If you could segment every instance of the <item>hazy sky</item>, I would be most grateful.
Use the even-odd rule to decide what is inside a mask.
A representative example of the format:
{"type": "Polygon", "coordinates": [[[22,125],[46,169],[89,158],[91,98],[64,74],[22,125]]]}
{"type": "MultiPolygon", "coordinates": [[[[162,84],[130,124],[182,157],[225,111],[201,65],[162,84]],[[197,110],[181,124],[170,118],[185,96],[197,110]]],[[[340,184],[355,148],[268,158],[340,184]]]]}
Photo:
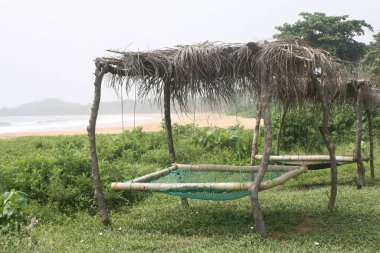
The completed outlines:
{"type": "MultiPolygon", "coordinates": [[[[364,19],[373,26],[376,33],[380,28],[380,0],[320,0],[316,1],[300,0],[266,0],[262,1],[246,0],[132,0],[118,1],[114,0],[34,1],[0,0],[0,107],[12,107],[25,103],[48,98],[57,98],[71,102],[88,103],[93,100],[94,58],[107,55],[106,49],[124,49],[132,43],[129,50],[143,50],[174,46],[180,44],[188,44],[206,41],[244,42],[268,39],[276,32],[274,28],[286,22],[292,23],[299,19],[298,13],[303,11],[312,12],[324,12],[329,15],[348,15],[353,19],[364,19]]],[[[118,99],[112,90],[104,88],[102,100],[105,101],[118,99]]],[[[372,38],[372,33],[369,32],[359,40],[369,42],[372,38]]]]}

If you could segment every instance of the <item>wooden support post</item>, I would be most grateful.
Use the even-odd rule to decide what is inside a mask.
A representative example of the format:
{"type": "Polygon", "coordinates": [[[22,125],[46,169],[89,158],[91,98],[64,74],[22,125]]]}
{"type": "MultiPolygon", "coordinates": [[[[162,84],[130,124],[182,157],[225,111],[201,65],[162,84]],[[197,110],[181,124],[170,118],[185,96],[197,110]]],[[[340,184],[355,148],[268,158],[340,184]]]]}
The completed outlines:
{"type": "Polygon", "coordinates": [[[370,109],[366,108],[366,114],[368,125],[368,130],[370,149],[370,153],[369,157],[370,161],[370,169],[371,179],[375,179],[375,174],[374,155],[374,143],[373,136],[374,138],[373,127],[373,118],[372,113],[370,109]]]}
{"type": "Polygon", "coordinates": [[[255,165],[256,163],[256,157],[258,150],[258,140],[260,129],[261,113],[261,109],[260,102],[258,101],[256,101],[256,119],[255,126],[253,132],[252,146],[251,155],[251,165],[255,165]]]}
{"type": "Polygon", "coordinates": [[[357,122],[356,129],[356,130],[355,153],[357,161],[357,167],[358,175],[357,184],[357,188],[360,189],[364,186],[365,182],[365,170],[364,165],[362,161],[361,152],[362,130],[362,114],[363,106],[362,89],[362,85],[359,84],[357,88],[358,90],[356,102],[356,117],[357,115],[356,124],[357,122]]]}
{"type": "Polygon", "coordinates": [[[95,188],[94,195],[97,201],[99,212],[102,222],[106,225],[111,225],[111,221],[107,212],[105,200],[104,195],[102,189],[102,184],[99,172],[99,168],[96,147],[96,138],[95,134],[96,126],[96,122],[98,113],[101,94],[101,85],[104,74],[107,73],[107,66],[96,63],[95,78],[94,86],[95,86],[94,98],[91,110],[91,114],[89,122],[87,129],[89,140],[89,147],[90,155],[89,159],[91,163],[92,171],[92,175],[94,182],[95,188]]]}
{"type": "MultiPolygon", "coordinates": [[[[171,163],[175,163],[176,161],[176,157],[173,139],[172,129],[171,120],[170,96],[170,82],[168,81],[164,81],[164,117],[165,125],[167,140],[169,155],[169,159],[171,163]]],[[[188,208],[189,206],[187,198],[181,198],[181,202],[184,208],[188,208]]]]}
{"type": "Polygon", "coordinates": [[[261,209],[258,196],[259,189],[265,173],[269,164],[269,157],[271,152],[272,144],[271,114],[270,109],[270,97],[268,85],[267,83],[262,83],[261,88],[261,103],[264,122],[264,129],[265,143],[264,147],[263,158],[261,162],[261,167],[258,172],[256,176],[250,189],[250,196],[252,208],[252,212],[254,217],[256,231],[263,237],[267,237],[267,232],[261,209]]]}
{"type": "Polygon", "coordinates": [[[328,210],[333,211],[336,199],[337,193],[337,164],[335,152],[335,147],[330,138],[328,130],[329,110],[329,106],[326,98],[324,93],[323,86],[317,78],[313,76],[312,78],[316,85],[318,93],[320,97],[323,117],[322,124],[319,129],[321,133],[324,142],[328,150],[330,158],[331,166],[331,185],[328,206],[328,210]]]}
{"type": "Polygon", "coordinates": [[[286,116],[287,113],[289,108],[289,103],[285,103],[287,104],[284,107],[284,111],[283,111],[279,127],[276,140],[276,155],[279,155],[280,151],[280,145],[282,132],[286,116]]]}

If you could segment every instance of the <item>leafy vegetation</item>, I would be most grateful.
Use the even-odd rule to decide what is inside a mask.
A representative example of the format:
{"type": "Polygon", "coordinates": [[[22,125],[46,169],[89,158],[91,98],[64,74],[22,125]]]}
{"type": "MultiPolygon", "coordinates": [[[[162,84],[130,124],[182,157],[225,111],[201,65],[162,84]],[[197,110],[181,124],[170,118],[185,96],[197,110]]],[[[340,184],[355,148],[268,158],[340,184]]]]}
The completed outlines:
{"type": "Polygon", "coordinates": [[[375,42],[371,42],[369,46],[368,52],[365,54],[360,63],[361,70],[366,77],[371,79],[377,83],[377,85],[379,85],[380,77],[380,32],[373,36],[375,42]]]}
{"type": "Polygon", "coordinates": [[[9,192],[5,192],[0,199],[0,226],[1,232],[17,232],[20,228],[21,225],[25,222],[25,218],[24,213],[27,206],[27,201],[25,197],[25,193],[18,191],[12,190],[9,192]]]}
{"type": "Polygon", "coordinates": [[[322,48],[332,53],[343,60],[354,62],[359,60],[366,52],[366,45],[355,40],[355,36],[359,36],[364,34],[364,29],[366,28],[371,31],[373,31],[372,26],[363,20],[349,20],[348,15],[338,16],[329,16],[324,13],[317,12],[313,13],[301,12],[299,15],[303,18],[292,24],[286,23],[275,28],[280,32],[274,35],[275,38],[287,38],[293,36],[299,37],[306,41],[308,41],[312,46],[322,48]]]}
{"type": "MultiPolygon", "coordinates": [[[[380,249],[378,238],[380,232],[378,225],[380,210],[378,205],[379,181],[369,181],[367,187],[360,191],[356,190],[354,180],[356,173],[356,165],[348,165],[339,170],[339,190],[336,211],[330,214],[326,210],[329,176],[329,170],[311,172],[294,179],[285,185],[260,193],[265,219],[273,238],[261,239],[254,233],[253,222],[248,198],[226,202],[190,201],[190,209],[183,211],[178,198],[164,195],[132,192],[113,192],[110,188],[110,182],[127,180],[169,166],[164,131],[151,133],[137,129],[119,134],[97,136],[100,167],[107,203],[113,222],[112,228],[104,227],[97,216],[97,211],[93,196],[93,190],[88,159],[88,136],[24,137],[0,140],[0,191],[4,192],[15,189],[26,193],[29,205],[20,209],[19,222],[30,221],[31,217],[38,217],[39,225],[31,229],[21,229],[19,235],[5,234],[0,237],[0,252],[99,252],[120,250],[138,252],[248,252],[254,249],[259,252],[277,251],[282,252],[338,251],[347,252],[373,252],[380,249]]],[[[178,162],[189,163],[249,164],[252,131],[236,126],[226,129],[173,125],[178,162]]],[[[319,139],[319,134],[311,122],[317,116],[311,111],[300,113],[296,111],[289,113],[282,149],[288,153],[326,151],[312,138],[319,139]],[[309,128],[299,130],[305,123],[309,128]],[[311,134],[307,139],[302,137],[307,133],[311,134]],[[302,138],[299,143],[296,138],[302,138]]],[[[336,137],[347,124],[346,132],[353,131],[351,120],[342,116],[335,118],[336,130],[331,129],[336,137]]],[[[349,138],[337,138],[340,142],[337,153],[352,153],[349,138]]],[[[274,110],[273,115],[275,128],[280,113],[274,110]]],[[[376,173],[379,174],[379,160],[376,160],[376,173]]],[[[375,153],[379,151],[379,141],[377,140],[375,153]]],[[[262,150],[262,141],[258,146],[262,150]]]]}

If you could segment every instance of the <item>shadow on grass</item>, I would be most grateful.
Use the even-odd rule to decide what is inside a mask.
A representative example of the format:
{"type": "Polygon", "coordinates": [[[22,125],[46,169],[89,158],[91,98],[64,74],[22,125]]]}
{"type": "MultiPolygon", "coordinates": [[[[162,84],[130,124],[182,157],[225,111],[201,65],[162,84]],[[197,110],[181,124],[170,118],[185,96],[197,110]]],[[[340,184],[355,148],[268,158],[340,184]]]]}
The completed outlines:
{"type": "MultiPolygon", "coordinates": [[[[380,241],[375,240],[380,230],[375,224],[379,224],[380,218],[374,213],[347,208],[330,213],[326,211],[325,205],[311,209],[307,205],[299,207],[297,203],[293,204],[279,203],[276,208],[263,202],[262,205],[265,221],[270,233],[274,231],[281,234],[280,241],[301,243],[312,240],[323,242],[326,244],[337,245],[348,248],[357,247],[364,240],[377,241],[370,245],[366,245],[367,249],[374,250],[380,248],[380,241]],[[310,217],[314,221],[307,230],[297,229],[310,217]]],[[[132,224],[133,229],[149,233],[169,234],[179,236],[222,237],[233,239],[238,239],[255,232],[253,218],[248,200],[246,201],[216,202],[191,202],[190,209],[183,209],[178,205],[173,206],[173,202],[165,205],[158,205],[146,215],[143,214],[149,212],[145,209],[138,214],[138,218],[132,224]]]]}
{"type": "MultiPolygon", "coordinates": [[[[330,182],[328,181],[324,181],[312,182],[309,180],[306,182],[299,182],[299,181],[284,186],[284,189],[291,190],[309,190],[321,188],[326,187],[330,187],[330,182]]],[[[341,186],[356,186],[356,178],[353,177],[352,179],[348,179],[338,180],[338,187],[341,186]]],[[[380,179],[367,179],[366,183],[364,187],[379,187],[380,185],[380,179]]]]}
{"type": "MultiPolygon", "coordinates": [[[[174,207],[168,206],[159,210],[152,210],[152,214],[144,217],[139,215],[141,219],[133,224],[134,229],[143,230],[147,232],[157,232],[166,234],[174,234],[184,236],[208,236],[215,235],[231,237],[239,237],[250,233],[254,233],[254,222],[249,203],[247,198],[247,202],[243,205],[225,204],[228,202],[213,202],[207,201],[200,203],[191,202],[191,207],[188,209],[183,209],[178,206],[174,207]]],[[[285,230],[293,226],[296,226],[305,215],[310,215],[300,211],[288,210],[276,210],[264,210],[265,220],[268,228],[285,230]]]]}

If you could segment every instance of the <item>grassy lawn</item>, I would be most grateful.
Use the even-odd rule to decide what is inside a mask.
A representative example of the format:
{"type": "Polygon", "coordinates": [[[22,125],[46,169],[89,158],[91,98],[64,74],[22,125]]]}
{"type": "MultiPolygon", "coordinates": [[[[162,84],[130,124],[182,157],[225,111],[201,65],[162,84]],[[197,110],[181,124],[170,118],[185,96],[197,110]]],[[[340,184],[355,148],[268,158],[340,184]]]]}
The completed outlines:
{"type": "MultiPolygon", "coordinates": [[[[259,193],[265,220],[271,235],[268,239],[262,239],[255,233],[250,203],[248,197],[232,201],[208,201],[190,200],[190,209],[182,209],[179,198],[157,193],[143,193],[137,202],[127,204],[111,209],[112,227],[104,227],[97,215],[89,215],[87,211],[77,211],[72,214],[63,214],[48,205],[32,205],[30,213],[41,219],[40,224],[32,229],[23,229],[18,236],[4,234],[0,236],[0,252],[114,252],[118,251],[131,252],[380,252],[380,180],[372,181],[368,178],[367,187],[357,191],[354,181],[356,174],[356,165],[339,166],[339,181],[338,194],[335,211],[330,214],[327,210],[329,183],[329,170],[312,171],[289,181],[284,185],[259,193]]],[[[10,163],[15,150],[0,158],[10,163]]],[[[380,160],[376,159],[376,174],[380,176],[380,160]]],[[[23,141],[28,143],[37,139],[31,138],[23,141]]],[[[374,154],[380,154],[379,144],[374,154]]],[[[24,145],[31,149],[33,145],[24,145]]],[[[107,183],[104,188],[110,187],[107,183]]]]}
{"type": "MultiPolygon", "coordinates": [[[[79,213],[75,217],[67,218],[60,224],[41,224],[22,239],[10,238],[1,241],[3,252],[26,252],[30,251],[41,252],[110,252],[114,251],[149,252],[312,252],[380,252],[380,190],[379,183],[371,185],[359,191],[352,185],[340,185],[335,212],[329,214],[326,210],[328,186],[315,187],[304,183],[300,188],[295,183],[290,186],[282,186],[272,190],[265,191],[260,194],[265,219],[272,236],[267,239],[261,239],[254,232],[249,199],[222,202],[200,201],[190,201],[191,208],[186,210],[181,207],[178,198],[159,194],[151,194],[142,202],[137,205],[111,214],[113,222],[112,228],[105,228],[100,222],[97,216],[93,217],[79,213]]],[[[313,171],[294,181],[305,181],[313,171]]]]}

